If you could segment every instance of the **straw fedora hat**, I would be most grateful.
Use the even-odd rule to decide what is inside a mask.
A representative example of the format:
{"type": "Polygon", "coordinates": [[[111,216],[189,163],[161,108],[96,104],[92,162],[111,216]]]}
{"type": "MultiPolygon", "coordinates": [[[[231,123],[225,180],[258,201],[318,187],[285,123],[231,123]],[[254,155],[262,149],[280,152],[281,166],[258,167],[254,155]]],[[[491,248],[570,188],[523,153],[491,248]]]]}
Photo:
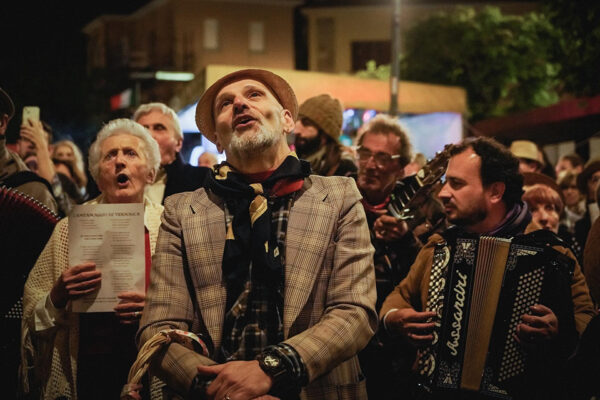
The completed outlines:
{"type": "Polygon", "coordinates": [[[510,148],[511,153],[516,157],[530,160],[538,162],[540,165],[544,166],[544,162],[543,158],[540,153],[537,146],[534,142],[527,140],[516,140],[511,143],[510,148]]]}

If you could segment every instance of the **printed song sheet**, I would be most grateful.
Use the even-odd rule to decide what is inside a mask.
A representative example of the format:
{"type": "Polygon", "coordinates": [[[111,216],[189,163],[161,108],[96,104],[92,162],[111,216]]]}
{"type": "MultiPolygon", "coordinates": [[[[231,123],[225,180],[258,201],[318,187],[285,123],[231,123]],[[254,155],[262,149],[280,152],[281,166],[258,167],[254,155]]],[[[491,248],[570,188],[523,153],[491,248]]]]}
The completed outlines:
{"type": "Polygon", "coordinates": [[[96,262],[96,267],[102,274],[101,286],[99,290],[89,294],[72,302],[72,312],[112,312],[119,301],[117,295],[124,291],[138,291],[143,293],[145,289],[145,261],[144,208],[142,202],[133,204],[95,204],[75,206],[69,217],[69,265],[73,266],[88,261],[96,262]]]}

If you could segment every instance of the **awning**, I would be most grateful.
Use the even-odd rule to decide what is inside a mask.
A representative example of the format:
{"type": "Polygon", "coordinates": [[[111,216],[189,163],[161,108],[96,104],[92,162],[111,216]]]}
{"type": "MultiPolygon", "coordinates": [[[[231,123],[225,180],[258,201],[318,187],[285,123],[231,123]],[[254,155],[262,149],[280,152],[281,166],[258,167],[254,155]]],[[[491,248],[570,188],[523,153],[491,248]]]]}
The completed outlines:
{"type": "MultiPolygon", "coordinates": [[[[373,79],[366,79],[348,75],[341,75],[317,72],[264,68],[277,74],[287,80],[294,90],[299,103],[318,94],[327,93],[339,99],[345,108],[371,109],[383,112],[389,110],[389,82],[373,79]]],[[[415,82],[401,81],[399,85],[398,108],[400,113],[415,114],[421,114],[437,112],[453,112],[464,114],[467,109],[466,91],[459,87],[428,84],[415,82]]],[[[253,67],[226,65],[209,65],[185,90],[178,94],[183,104],[191,104],[197,102],[204,90],[221,77],[236,70],[253,67]]]]}
{"type": "Polygon", "coordinates": [[[554,105],[507,116],[479,121],[471,126],[476,135],[493,137],[504,142],[508,142],[518,139],[529,139],[541,144],[548,144],[571,140],[578,142],[586,139],[600,131],[600,96],[588,98],[581,98],[566,100],[554,105]]]}

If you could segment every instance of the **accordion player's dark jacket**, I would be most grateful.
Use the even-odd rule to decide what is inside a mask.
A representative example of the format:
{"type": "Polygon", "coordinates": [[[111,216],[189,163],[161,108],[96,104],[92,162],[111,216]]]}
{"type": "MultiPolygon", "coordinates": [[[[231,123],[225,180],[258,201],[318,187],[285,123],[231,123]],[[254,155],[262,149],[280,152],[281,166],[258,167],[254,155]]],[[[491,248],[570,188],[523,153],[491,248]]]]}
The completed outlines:
{"type": "MultiPolygon", "coordinates": [[[[392,309],[413,308],[418,311],[422,311],[427,301],[430,274],[435,245],[445,240],[440,234],[434,234],[420,251],[406,278],[388,295],[382,306],[380,313],[381,319],[392,309]]],[[[585,278],[580,267],[571,251],[564,247],[558,246],[552,246],[557,250],[575,260],[575,267],[571,287],[576,329],[580,336],[589,322],[596,313],[585,278]]],[[[528,233],[539,228],[535,223],[530,223],[524,233],[528,233]]]]}

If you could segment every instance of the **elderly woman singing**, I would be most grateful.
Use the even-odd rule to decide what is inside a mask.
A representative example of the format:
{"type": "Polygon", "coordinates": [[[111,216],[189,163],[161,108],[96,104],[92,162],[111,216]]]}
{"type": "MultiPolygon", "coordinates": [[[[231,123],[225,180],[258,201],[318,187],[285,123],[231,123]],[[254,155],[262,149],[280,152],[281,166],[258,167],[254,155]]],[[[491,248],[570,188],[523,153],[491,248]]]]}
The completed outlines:
{"type": "MultiPolygon", "coordinates": [[[[101,273],[92,261],[76,265],[68,265],[68,222],[66,218],[58,222],[50,239],[29,275],[24,290],[22,333],[22,374],[24,391],[42,399],[75,399],[118,398],[129,369],[137,354],[134,337],[145,300],[145,292],[124,291],[119,294],[120,301],[112,313],[75,313],[70,311],[70,301],[99,289],[102,279],[101,273]]],[[[159,146],[145,128],[133,121],[126,119],[116,119],[105,125],[100,131],[89,152],[89,165],[91,174],[102,194],[85,204],[112,203],[144,203],[144,212],[147,277],[151,263],[150,256],[154,251],[162,207],[144,198],[144,186],[153,182],[160,162],[159,146]]]]}

